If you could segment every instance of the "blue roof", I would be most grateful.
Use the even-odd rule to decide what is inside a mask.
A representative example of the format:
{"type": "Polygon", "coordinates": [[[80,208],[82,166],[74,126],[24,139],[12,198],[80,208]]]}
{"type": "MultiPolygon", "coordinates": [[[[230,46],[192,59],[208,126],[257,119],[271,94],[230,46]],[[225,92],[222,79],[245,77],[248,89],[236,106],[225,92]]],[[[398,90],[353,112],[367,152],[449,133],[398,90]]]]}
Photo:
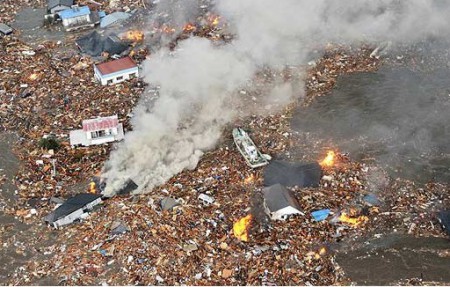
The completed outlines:
{"type": "Polygon", "coordinates": [[[61,19],[67,19],[82,16],[88,15],[91,13],[89,7],[87,6],[83,6],[79,7],[76,7],[69,9],[64,10],[58,13],[61,19]]]}

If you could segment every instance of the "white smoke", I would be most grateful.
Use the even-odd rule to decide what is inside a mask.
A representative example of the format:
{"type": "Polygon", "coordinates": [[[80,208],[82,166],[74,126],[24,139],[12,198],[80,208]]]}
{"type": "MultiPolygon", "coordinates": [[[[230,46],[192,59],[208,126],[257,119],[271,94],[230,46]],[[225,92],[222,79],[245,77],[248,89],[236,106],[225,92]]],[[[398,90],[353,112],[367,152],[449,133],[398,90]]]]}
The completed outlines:
{"type": "MultiPolygon", "coordinates": [[[[322,0],[227,0],[218,2],[216,8],[219,14],[226,18],[235,37],[231,44],[215,46],[205,39],[193,38],[180,42],[174,55],[163,49],[144,62],[144,77],[147,82],[160,86],[159,97],[150,107],[145,102],[136,108],[136,115],[132,123],[134,129],[112,154],[105,167],[104,175],[108,180],[106,193],[112,194],[130,177],[140,186],[138,192],[148,192],[155,186],[163,183],[175,174],[186,168],[194,169],[204,151],[213,148],[220,136],[222,127],[233,120],[234,110],[230,103],[239,99],[236,90],[248,84],[257,70],[265,66],[280,70],[287,65],[298,65],[307,62],[311,51],[330,42],[353,44],[390,41],[395,43],[416,41],[428,36],[448,36],[450,8],[444,1],[411,0],[407,1],[389,0],[348,0],[344,1],[322,0]]],[[[287,103],[300,93],[289,84],[281,82],[279,86],[267,91],[263,103],[280,102],[287,103]]],[[[184,17],[178,13],[182,9],[183,1],[170,1],[182,7],[175,13],[178,19],[188,19],[190,15],[184,17]]],[[[193,12],[192,1],[186,1],[189,5],[189,13],[193,12]]]]}

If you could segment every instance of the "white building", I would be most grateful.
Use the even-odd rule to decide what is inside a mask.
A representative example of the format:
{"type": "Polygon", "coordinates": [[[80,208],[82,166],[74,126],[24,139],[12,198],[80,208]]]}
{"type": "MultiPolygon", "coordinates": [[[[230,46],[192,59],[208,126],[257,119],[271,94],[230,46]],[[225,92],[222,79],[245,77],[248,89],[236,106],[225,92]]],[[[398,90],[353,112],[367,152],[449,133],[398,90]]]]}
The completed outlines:
{"type": "Polygon", "coordinates": [[[83,194],[78,194],[71,198],[70,198],[48,215],[44,217],[44,221],[56,228],[72,223],[77,220],[81,220],[86,218],[91,210],[97,205],[102,204],[102,196],[97,194],[93,194],[81,193],[83,194]]]}
{"type": "Polygon", "coordinates": [[[264,205],[266,213],[270,216],[272,220],[285,220],[291,215],[295,214],[299,214],[304,215],[300,210],[301,209],[295,197],[292,192],[280,184],[276,184],[269,187],[263,188],[264,205]]]}
{"type": "Polygon", "coordinates": [[[123,126],[118,120],[118,115],[107,117],[101,117],[93,119],[85,120],[82,123],[83,129],[79,130],[75,130],[70,132],[70,143],[72,147],[79,145],[85,146],[96,145],[116,141],[122,140],[124,137],[123,126]]]}
{"type": "Polygon", "coordinates": [[[139,71],[138,67],[134,61],[128,56],[123,58],[99,64],[94,64],[94,75],[97,80],[103,85],[113,84],[117,83],[133,78],[139,77],[139,71]]]}
{"type": "Polygon", "coordinates": [[[88,6],[72,6],[72,8],[63,10],[57,13],[61,19],[64,27],[66,31],[69,31],[81,29],[88,27],[94,27],[96,23],[99,23],[99,18],[98,13],[91,13],[91,12],[88,6]]]}

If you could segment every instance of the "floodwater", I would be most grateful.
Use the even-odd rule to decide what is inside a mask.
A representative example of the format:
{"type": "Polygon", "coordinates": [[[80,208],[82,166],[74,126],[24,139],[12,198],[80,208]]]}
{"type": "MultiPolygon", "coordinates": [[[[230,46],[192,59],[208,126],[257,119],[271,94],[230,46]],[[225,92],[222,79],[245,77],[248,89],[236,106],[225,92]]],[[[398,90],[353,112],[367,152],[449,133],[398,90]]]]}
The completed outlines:
{"type": "Polygon", "coordinates": [[[360,246],[349,251],[339,252],[336,256],[336,260],[353,282],[359,285],[392,285],[401,280],[410,279],[418,279],[424,282],[429,282],[450,283],[450,274],[449,270],[450,266],[450,241],[444,238],[432,237],[417,238],[412,236],[395,234],[389,234],[384,237],[353,244],[360,246]]]}
{"type": "Polygon", "coordinates": [[[65,33],[59,25],[52,26],[51,28],[45,27],[44,20],[45,8],[26,8],[18,12],[14,21],[11,26],[21,32],[20,37],[24,42],[29,43],[36,43],[41,42],[47,40],[63,40],[65,33]]]}
{"type": "MultiPolygon", "coordinates": [[[[18,268],[24,266],[32,260],[41,259],[45,257],[38,251],[52,244],[52,237],[54,234],[44,229],[43,225],[29,225],[19,222],[14,216],[3,213],[4,207],[13,207],[16,203],[16,198],[14,194],[16,188],[13,183],[13,179],[19,168],[19,162],[11,150],[18,138],[13,134],[5,133],[0,133],[0,176],[5,176],[6,180],[0,183],[0,281],[0,285],[5,285],[18,268]],[[35,246],[34,242],[39,242],[35,246]]],[[[36,278],[30,280],[29,284],[50,285],[54,285],[57,283],[51,278],[44,278],[42,279],[36,278]]]]}
{"type": "Polygon", "coordinates": [[[371,158],[386,168],[391,176],[405,178],[424,183],[430,181],[450,182],[450,68],[441,67],[430,70],[414,70],[404,67],[385,66],[376,72],[358,73],[341,76],[331,94],[318,98],[308,107],[297,110],[292,120],[292,129],[301,132],[310,132],[321,138],[329,140],[343,152],[348,152],[353,159],[360,160],[371,158]]]}

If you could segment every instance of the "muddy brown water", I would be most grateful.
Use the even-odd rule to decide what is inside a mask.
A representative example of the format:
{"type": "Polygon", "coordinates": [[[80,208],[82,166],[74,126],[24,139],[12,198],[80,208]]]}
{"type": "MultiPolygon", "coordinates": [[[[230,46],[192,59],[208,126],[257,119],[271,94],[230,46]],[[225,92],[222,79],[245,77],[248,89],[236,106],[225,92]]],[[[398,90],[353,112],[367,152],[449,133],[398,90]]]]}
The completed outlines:
{"type": "Polygon", "coordinates": [[[353,282],[359,285],[391,285],[401,280],[412,279],[419,279],[425,282],[436,282],[450,284],[450,239],[434,237],[417,238],[412,236],[396,234],[390,234],[380,238],[376,238],[362,242],[352,244],[361,246],[349,251],[341,251],[336,256],[336,260],[353,282]]]}
{"type": "Polygon", "coordinates": [[[450,68],[439,68],[429,71],[415,71],[407,67],[386,66],[375,72],[350,74],[339,77],[336,86],[330,94],[316,99],[310,107],[297,109],[292,121],[292,129],[301,132],[308,132],[329,140],[338,147],[340,151],[349,152],[351,157],[357,160],[373,157],[377,163],[385,167],[392,177],[401,177],[424,183],[430,181],[450,183],[450,68]]]}
{"type": "MultiPolygon", "coordinates": [[[[19,168],[19,162],[12,151],[12,147],[18,139],[14,134],[6,133],[0,133],[0,175],[5,175],[7,179],[0,184],[0,243],[0,284],[7,284],[18,268],[27,264],[32,260],[42,260],[46,258],[40,251],[46,247],[52,245],[55,234],[51,232],[42,225],[36,224],[30,225],[22,223],[13,216],[3,213],[4,207],[13,207],[16,203],[16,197],[14,192],[17,187],[13,184],[13,180],[19,168]],[[37,242],[37,243],[30,246],[30,242],[37,242]]],[[[31,278],[29,284],[50,285],[54,285],[58,282],[50,278],[31,278]]]]}

